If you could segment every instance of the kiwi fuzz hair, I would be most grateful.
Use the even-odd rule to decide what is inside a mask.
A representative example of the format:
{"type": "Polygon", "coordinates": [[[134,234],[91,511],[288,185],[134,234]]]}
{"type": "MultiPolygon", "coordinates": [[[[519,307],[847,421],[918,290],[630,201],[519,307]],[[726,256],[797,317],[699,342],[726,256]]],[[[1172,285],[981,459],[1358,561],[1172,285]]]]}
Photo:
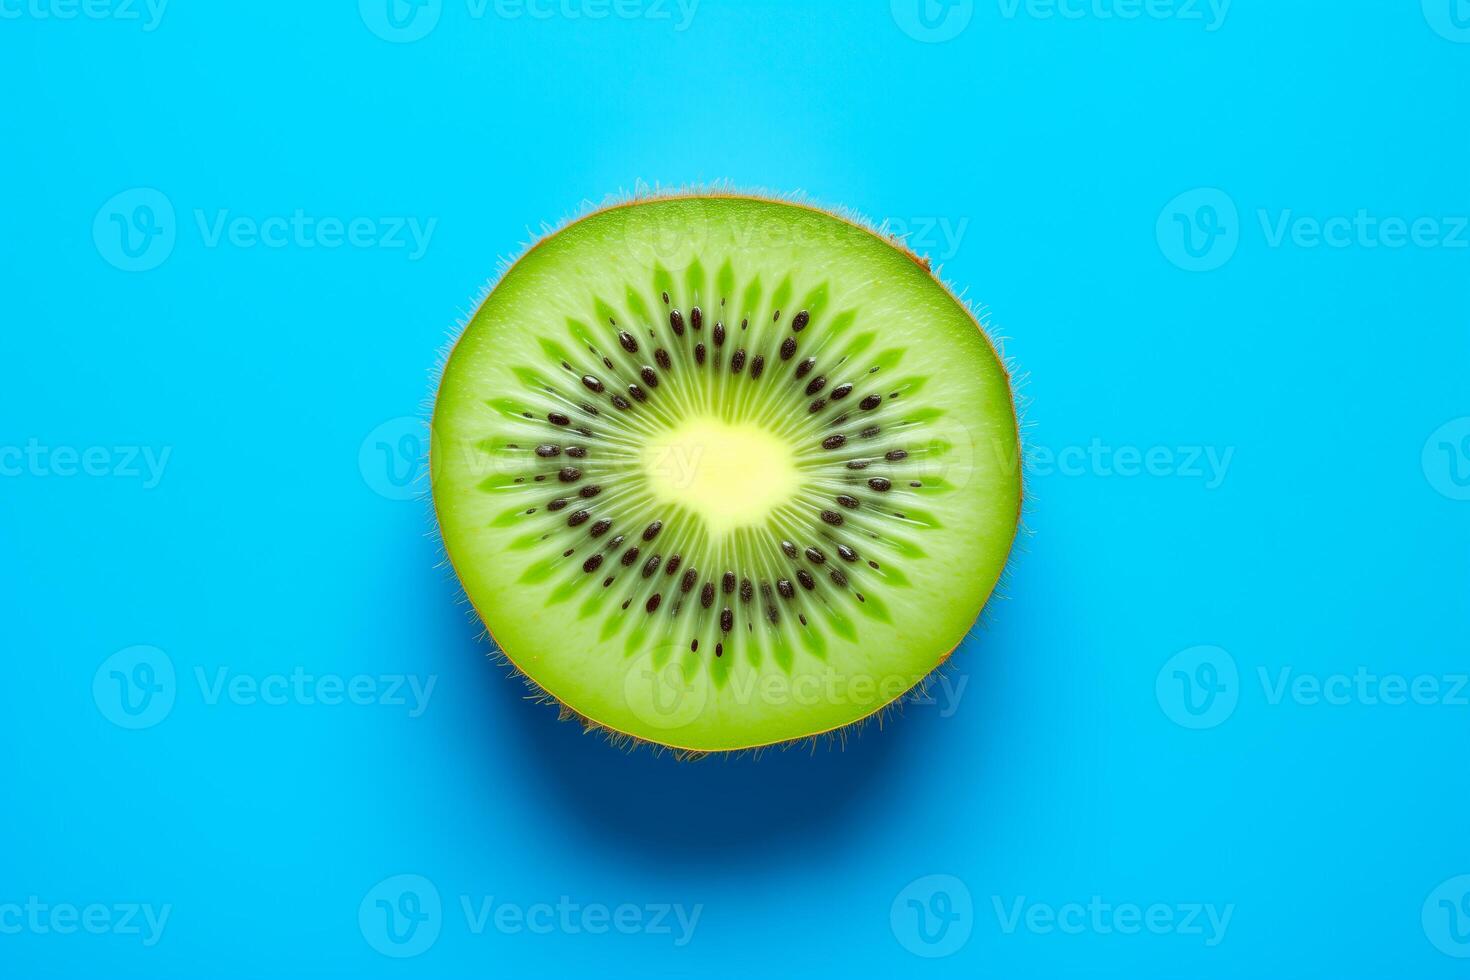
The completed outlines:
{"type": "MultiPolygon", "coordinates": [[[[958,306],[990,347],[1009,392],[1015,436],[1015,474],[1018,498],[1011,546],[984,603],[964,636],[915,684],[850,722],[799,736],[730,747],[709,748],[681,746],[672,741],[653,741],[592,718],[554,695],[527,672],[493,632],[489,618],[476,605],[461,576],[455,574],[459,597],[467,608],[467,615],[477,618],[492,647],[488,653],[530,689],[527,699],[557,706],[559,719],[580,722],[585,732],[600,734],[615,746],[629,750],[644,744],[657,754],[667,750],[679,760],[691,760],[711,754],[758,753],[769,747],[788,749],[797,745],[840,744],[872,721],[881,727],[891,713],[901,712],[905,703],[924,691],[944,671],[953,669],[951,657],[962,641],[990,620],[991,600],[1004,597],[1012,566],[1028,532],[1026,525],[1028,506],[1025,475],[1028,457],[1023,416],[1028,403],[1018,391],[1025,379],[1017,376],[1003,350],[1003,338],[992,335],[987,310],[976,307],[942,279],[940,271],[886,229],[845,208],[825,208],[809,201],[803,196],[740,191],[718,183],[708,188],[696,187],[670,191],[640,187],[631,194],[614,195],[598,206],[586,201],[576,214],[554,227],[547,225],[513,258],[500,261],[495,275],[483,285],[441,351],[432,375],[432,393],[424,406],[430,430],[443,392],[444,374],[453,354],[490,297],[509,274],[550,239],[597,215],[637,205],[690,199],[746,201],[792,206],[827,216],[868,234],[900,251],[958,306]]],[[[441,554],[440,567],[457,573],[445,539],[441,507],[426,479],[424,492],[429,497],[433,536],[437,537],[441,554]]],[[[420,477],[433,473],[432,438],[426,438],[420,477]]]]}

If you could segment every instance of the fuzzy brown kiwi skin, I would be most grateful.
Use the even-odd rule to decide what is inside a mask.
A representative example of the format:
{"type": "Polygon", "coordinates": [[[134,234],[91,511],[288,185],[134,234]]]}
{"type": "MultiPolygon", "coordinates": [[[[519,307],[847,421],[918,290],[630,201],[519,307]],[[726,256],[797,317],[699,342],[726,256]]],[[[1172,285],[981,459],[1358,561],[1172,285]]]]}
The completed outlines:
{"type": "MultiPolygon", "coordinates": [[[[1021,528],[1026,499],[1025,454],[1022,440],[1015,382],[998,347],[968,305],[933,270],[929,258],[915,253],[902,241],[849,216],[804,202],[760,193],[692,190],[636,196],[591,209],[538,238],[488,284],[476,307],[448,348],[442,352],[434,388],[433,413],[436,417],[445,369],[470,325],[499,283],[546,241],[588,219],[613,210],[664,201],[693,199],[754,201],[796,207],[832,218],[873,236],[898,249],[961,307],[976,329],[984,337],[1009,390],[1017,451],[1018,485],[1017,519],[1005,562],[986,592],[988,599],[976,615],[976,623],[989,606],[1001,581],[1009,571],[1014,557],[1015,541],[1021,528]]],[[[711,755],[728,755],[774,748],[787,748],[807,742],[842,740],[871,721],[879,721],[915,689],[921,689],[945,667],[964,638],[949,650],[924,677],[901,693],[852,722],[787,738],[719,749],[698,748],[648,740],[595,719],[556,697],[538,684],[494,634],[485,616],[461,585],[460,594],[470,604],[496,649],[489,656],[499,656],[535,695],[535,700],[558,705],[560,720],[577,720],[587,732],[603,734],[610,742],[633,749],[646,746],[656,752],[671,751],[679,761],[691,761],[711,755]]],[[[463,581],[442,538],[442,522],[431,481],[429,493],[441,550],[447,563],[454,570],[457,582],[463,581]]],[[[428,473],[433,474],[433,417],[430,418],[428,473]]]]}

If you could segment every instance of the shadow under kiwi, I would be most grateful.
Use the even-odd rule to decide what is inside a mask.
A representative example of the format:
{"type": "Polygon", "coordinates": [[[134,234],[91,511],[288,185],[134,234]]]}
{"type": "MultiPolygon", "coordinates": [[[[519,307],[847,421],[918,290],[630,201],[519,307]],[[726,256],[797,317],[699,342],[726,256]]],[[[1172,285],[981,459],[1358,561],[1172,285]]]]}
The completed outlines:
{"type": "MultiPolygon", "coordinates": [[[[577,721],[558,721],[556,706],[528,700],[529,690],[508,668],[487,659],[484,699],[500,717],[485,720],[486,737],[514,738],[518,744],[504,747],[520,754],[528,783],[519,787],[530,797],[558,807],[560,830],[574,829],[591,847],[621,847],[637,860],[688,865],[771,863],[797,850],[810,851],[816,841],[830,853],[851,836],[861,836],[867,814],[884,805],[876,788],[897,783],[896,766],[912,765],[920,728],[897,712],[848,730],[845,741],[836,737],[747,752],[715,754],[684,761],[648,745],[620,746],[598,731],[586,732],[577,721]]],[[[479,641],[482,652],[491,652],[487,641],[479,641]]]]}

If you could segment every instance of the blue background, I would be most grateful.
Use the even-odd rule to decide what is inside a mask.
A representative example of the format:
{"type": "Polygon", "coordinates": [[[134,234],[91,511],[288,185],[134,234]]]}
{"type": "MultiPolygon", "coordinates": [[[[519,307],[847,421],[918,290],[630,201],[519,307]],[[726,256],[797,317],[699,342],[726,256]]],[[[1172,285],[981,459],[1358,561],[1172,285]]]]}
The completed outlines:
{"type": "Polygon", "coordinates": [[[1430,892],[1470,870],[1470,708],[1274,698],[1258,674],[1452,676],[1467,671],[1470,504],[1456,479],[1470,469],[1470,249],[1450,247],[1311,247],[1267,233],[1284,216],[1454,217],[1470,214],[1470,51],[1444,3],[1236,2],[1222,23],[1171,17],[1041,16],[996,0],[930,8],[932,31],[906,3],[700,3],[686,26],[673,4],[634,3],[637,18],[487,13],[447,0],[424,38],[396,36],[370,2],[234,4],[173,0],[154,30],[122,17],[59,19],[65,0],[9,0],[1,26],[0,445],[170,451],[156,487],[113,455],[109,476],[31,461],[0,478],[4,683],[0,685],[0,902],[171,906],[164,935],[0,933],[0,974],[19,977],[697,975],[1462,977],[1469,951],[1430,892]],[[428,507],[403,493],[401,474],[440,348],[486,278],[540,227],[642,181],[670,186],[727,178],[896,219],[991,316],[1025,380],[1029,442],[1042,451],[1007,593],[953,660],[961,697],[918,705],[838,746],[684,764],[643,751],[626,755],[531,702],[492,660],[440,559],[428,507]],[[459,896],[529,905],[567,896],[576,903],[703,905],[694,935],[470,930],[459,896]],[[195,671],[261,678],[299,668],[313,674],[435,677],[426,707],[209,702],[195,671]],[[199,222],[291,214],[436,221],[427,249],[210,243],[199,222]],[[1005,928],[995,905],[1088,903],[1234,906],[1225,936],[1005,928]],[[380,955],[357,910],[379,881],[420,874],[443,899],[437,940],[408,960],[380,955]],[[176,670],[171,711],[141,731],[117,725],[103,661],[138,644],[156,648],[176,670]],[[1093,445],[1169,449],[1152,475],[1046,458],[1093,445]],[[1204,716],[1170,665],[1204,645],[1222,700],[1204,716]],[[908,897],[952,911],[946,949],[926,944],[908,897]],[[162,232],[132,271],[113,217],[162,232]],[[1232,453],[1221,480],[1190,474],[1189,447],[1232,453]],[[1190,272],[1183,228],[1214,269],[1190,272]]]}

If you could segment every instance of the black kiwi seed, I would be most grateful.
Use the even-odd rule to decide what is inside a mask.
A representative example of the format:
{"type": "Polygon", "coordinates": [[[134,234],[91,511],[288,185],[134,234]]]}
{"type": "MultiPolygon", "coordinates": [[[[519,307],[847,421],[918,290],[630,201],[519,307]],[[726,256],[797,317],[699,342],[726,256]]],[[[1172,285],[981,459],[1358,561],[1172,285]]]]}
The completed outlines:
{"type": "Polygon", "coordinates": [[[701,330],[703,321],[702,311],[700,307],[696,306],[691,309],[690,322],[692,329],[696,331],[701,330]]]}
{"type": "Polygon", "coordinates": [[[819,564],[825,563],[826,559],[825,555],[819,550],[813,547],[808,547],[805,551],[806,557],[814,563],[819,564]]]}
{"type": "Polygon", "coordinates": [[[822,445],[823,449],[834,450],[840,448],[846,443],[846,435],[839,434],[830,436],[823,440],[822,445]]]}
{"type": "Polygon", "coordinates": [[[636,353],[638,350],[638,344],[635,338],[625,331],[620,331],[618,335],[619,342],[623,349],[629,353],[636,353]]]}
{"type": "Polygon", "coordinates": [[[595,393],[602,393],[605,389],[604,384],[594,376],[588,375],[584,375],[581,379],[583,385],[595,393]]]}
{"type": "Polygon", "coordinates": [[[877,395],[868,395],[860,401],[859,406],[862,410],[871,410],[876,408],[881,404],[882,400],[881,396],[877,395]]]}
{"type": "Polygon", "coordinates": [[[670,312],[670,325],[674,332],[678,336],[683,336],[685,329],[684,318],[679,310],[675,309],[670,312]]]}
{"type": "Polygon", "coordinates": [[[733,572],[727,571],[722,575],[722,592],[727,595],[734,591],[736,584],[736,578],[733,572]]]}
{"type": "Polygon", "coordinates": [[[567,520],[568,526],[575,527],[585,523],[590,517],[590,512],[586,510],[578,510],[569,516],[567,520]]]}
{"type": "Polygon", "coordinates": [[[717,658],[721,657],[723,653],[723,647],[722,643],[717,642],[715,652],[717,658]]]}
{"type": "Polygon", "coordinates": [[[598,410],[593,406],[587,403],[580,403],[579,407],[586,413],[597,417],[599,414],[598,410]]]}
{"type": "Polygon", "coordinates": [[[764,356],[758,355],[753,358],[751,363],[750,376],[753,380],[759,378],[763,372],[765,361],[764,356]]]}
{"type": "Polygon", "coordinates": [[[642,577],[646,578],[650,577],[657,572],[662,558],[656,554],[649,557],[645,563],[642,570],[642,577]]]}
{"type": "Polygon", "coordinates": [[[795,339],[787,336],[780,346],[780,356],[783,361],[787,361],[793,356],[797,349],[797,343],[795,339]]]}
{"type": "Polygon", "coordinates": [[[870,488],[876,491],[885,492],[891,489],[891,481],[885,478],[872,478],[867,481],[870,488]]]}
{"type": "MultiPolygon", "coordinates": [[[[663,526],[662,521],[653,521],[643,532],[642,537],[644,541],[651,541],[658,536],[663,526]]],[[[676,555],[673,560],[678,560],[676,555]]]]}
{"type": "Polygon", "coordinates": [[[671,300],[667,291],[663,291],[661,295],[662,300],[667,306],[671,300]]]}
{"type": "Polygon", "coordinates": [[[701,590],[701,604],[703,608],[709,608],[713,603],[715,596],[715,589],[712,583],[706,582],[701,590]]]}
{"type": "Polygon", "coordinates": [[[661,599],[661,594],[655,592],[647,601],[645,605],[646,612],[650,613],[654,613],[659,607],[661,599]]]}
{"type": "Polygon", "coordinates": [[[658,377],[652,366],[645,365],[640,370],[640,376],[644,382],[650,388],[656,388],[659,383],[658,377]]]}
{"type": "Polygon", "coordinates": [[[638,402],[646,402],[647,396],[642,388],[635,384],[630,384],[628,387],[629,394],[638,402]]]}
{"type": "Polygon", "coordinates": [[[794,543],[783,540],[780,544],[781,549],[786,556],[794,559],[797,555],[797,549],[794,543]]]}
{"type": "Polygon", "coordinates": [[[815,359],[810,356],[799,363],[795,371],[795,375],[797,379],[803,378],[815,367],[815,359]]]}
{"type": "Polygon", "coordinates": [[[564,483],[569,483],[577,481],[582,475],[581,471],[576,467],[568,466],[559,470],[558,475],[559,480],[564,483]]]}
{"type": "Polygon", "coordinates": [[[813,414],[821,410],[826,404],[826,399],[818,399],[809,405],[808,410],[809,414],[813,414]]]}
{"type": "Polygon", "coordinates": [[[849,470],[861,470],[867,468],[870,464],[870,460],[861,459],[849,461],[846,465],[849,470]]]}
{"type": "Polygon", "coordinates": [[[639,548],[635,546],[625,551],[620,559],[623,566],[631,566],[636,562],[639,556],[639,548]]]}
{"type": "Polygon", "coordinates": [[[824,376],[819,375],[807,384],[806,393],[809,396],[815,395],[826,386],[827,380],[824,376]]]}
{"type": "Polygon", "coordinates": [[[753,587],[751,581],[747,578],[742,578],[740,585],[740,598],[743,603],[748,603],[752,600],[753,594],[753,587]]]}
{"type": "Polygon", "coordinates": [[[579,491],[579,495],[585,499],[590,499],[595,497],[600,493],[601,489],[599,485],[592,484],[582,487],[579,491]]]}
{"type": "MultiPolygon", "coordinates": [[[[721,612],[720,617],[720,625],[722,632],[727,633],[731,632],[733,625],[733,612],[729,607],[725,607],[721,612]]],[[[717,646],[717,656],[721,652],[721,648],[717,646]]]]}
{"type": "Polygon", "coordinates": [[[840,526],[844,523],[844,519],[842,515],[836,512],[828,510],[821,511],[821,519],[826,523],[833,526],[840,526]]]}
{"type": "Polygon", "coordinates": [[[718,347],[723,345],[726,335],[725,325],[721,322],[717,322],[714,328],[713,335],[714,345],[718,347]]]}
{"type": "Polygon", "coordinates": [[[535,450],[536,455],[543,458],[551,458],[560,455],[561,451],[560,447],[553,445],[538,445],[535,450]]]}
{"type": "Polygon", "coordinates": [[[662,348],[658,348],[655,352],[655,361],[659,367],[665,370],[669,370],[672,364],[670,356],[666,350],[662,348]]]}
{"type": "Polygon", "coordinates": [[[844,544],[837,547],[837,551],[839,555],[844,561],[851,562],[857,561],[858,557],[857,553],[850,547],[844,544]]]}
{"type": "Polygon", "coordinates": [[[849,383],[844,383],[835,387],[830,394],[831,400],[836,401],[846,397],[853,390],[853,386],[849,383]]]}
{"type": "Polygon", "coordinates": [[[548,421],[555,425],[562,426],[566,426],[570,424],[570,418],[562,413],[556,412],[550,412],[547,416],[548,421]]]}
{"type": "Polygon", "coordinates": [[[845,587],[848,583],[847,576],[839,569],[835,568],[831,570],[830,577],[835,584],[841,587],[845,587]]]}
{"type": "Polygon", "coordinates": [[[880,427],[876,426],[870,426],[863,429],[860,434],[862,438],[872,438],[876,436],[880,433],[880,427]]]}
{"type": "Polygon", "coordinates": [[[584,563],[582,567],[584,572],[591,573],[597,570],[603,562],[604,557],[601,553],[590,556],[584,563]]]}
{"type": "Polygon", "coordinates": [[[800,332],[810,323],[810,315],[808,311],[802,310],[792,319],[792,328],[793,332],[800,332]]]}
{"type": "Polygon", "coordinates": [[[674,575],[680,566],[682,559],[680,555],[676,553],[670,556],[666,565],[666,574],[670,576],[674,575]]]}
{"type": "Polygon", "coordinates": [[[563,509],[567,504],[567,500],[559,498],[551,501],[547,504],[547,509],[554,512],[563,509]]]}
{"type": "Polygon", "coordinates": [[[907,458],[908,454],[907,451],[900,449],[890,451],[885,454],[885,458],[889,461],[900,461],[907,458]]]}
{"type": "Polygon", "coordinates": [[[589,438],[593,436],[593,432],[589,429],[585,427],[578,427],[575,431],[584,436],[589,438]]]}
{"type": "Polygon", "coordinates": [[[790,599],[794,596],[795,592],[793,585],[788,579],[780,579],[777,583],[777,590],[783,598],[790,599]]]}
{"type": "Polygon", "coordinates": [[[685,572],[680,582],[680,590],[684,593],[691,591],[697,580],[698,574],[697,569],[691,568],[685,572]]]}
{"type": "Polygon", "coordinates": [[[849,509],[857,509],[860,505],[859,501],[853,497],[845,494],[836,496],[835,500],[840,505],[849,509]]]}
{"type": "Polygon", "coordinates": [[[705,363],[706,357],[706,346],[702,343],[697,343],[695,349],[695,359],[697,364],[702,365],[705,363]]]}
{"type": "Polygon", "coordinates": [[[609,551],[618,549],[626,538],[626,535],[620,534],[613,537],[610,541],[607,547],[609,551]]]}
{"type": "Polygon", "coordinates": [[[599,537],[607,532],[611,527],[611,521],[603,519],[594,523],[590,529],[590,533],[592,537],[599,537]]]}
{"type": "Polygon", "coordinates": [[[614,394],[611,399],[612,402],[615,407],[621,410],[627,410],[631,408],[631,404],[620,395],[614,394]]]}
{"type": "Polygon", "coordinates": [[[588,455],[585,447],[575,446],[568,446],[565,451],[567,456],[574,458],[584,458],[588,455]]]}
{"type": "Polygon", "coordinates": [[[803,588],[809,591],[814,589],[815,582],[811,574],[804,569],[799,569],[796,573],[797,580],[801,584],[803,588]]]}
{"type": "Polygon", "coordinates": [[[746,351],[742,348],[737,348],[731,359],[731,367],[732,373],[740,373],[745,363],[746,357],[746,351]]]}

